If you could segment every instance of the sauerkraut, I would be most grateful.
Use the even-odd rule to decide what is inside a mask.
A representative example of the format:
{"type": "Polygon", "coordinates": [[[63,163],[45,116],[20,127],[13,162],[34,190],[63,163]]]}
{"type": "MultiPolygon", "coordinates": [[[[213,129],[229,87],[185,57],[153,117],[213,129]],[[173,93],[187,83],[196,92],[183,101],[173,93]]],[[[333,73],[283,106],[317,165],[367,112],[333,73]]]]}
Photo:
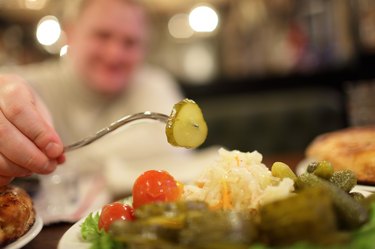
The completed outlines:
{"type": "Polygon", "coordinates": [[[256,151],[252,152],[228,151],[224,149],[220,149],[218,158],[212,164],[205,168],[200,177],[192,184],[188,184],[184,186],[183,200],[199,200],[206,201],[212,208],[223,209],[231,209],[239,211],[248,210],[257,210],[260,205],[287,197],[294,189],[294,184],[293,180],[286,178],[282,179],[272,176],[271,171],[262,162],[262,155],[256,151]]]}

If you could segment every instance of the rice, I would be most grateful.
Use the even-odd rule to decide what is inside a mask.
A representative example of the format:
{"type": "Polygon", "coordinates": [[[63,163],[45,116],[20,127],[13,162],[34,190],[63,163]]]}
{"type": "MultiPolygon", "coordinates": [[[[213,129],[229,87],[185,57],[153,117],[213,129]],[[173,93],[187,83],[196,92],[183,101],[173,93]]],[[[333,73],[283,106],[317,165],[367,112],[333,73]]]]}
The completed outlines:
{"type": "Polygon", "coordinates": [[[262,162],[262,155],[256,151],[252,152],[228,151],[224,149],[220,149],[218,159],[211,165],[204,170],[198,180],[193,184],[184,185],[184,191],[183,198],[186,200],[199,200],[206,201],[212,208],[223,209],[232,209],[240,211],[245,210],[257,210],[259,206],[289,196],[294,189],[294,181],[288,178],[281,179],[273,176],[270,171],[262,162]]]}

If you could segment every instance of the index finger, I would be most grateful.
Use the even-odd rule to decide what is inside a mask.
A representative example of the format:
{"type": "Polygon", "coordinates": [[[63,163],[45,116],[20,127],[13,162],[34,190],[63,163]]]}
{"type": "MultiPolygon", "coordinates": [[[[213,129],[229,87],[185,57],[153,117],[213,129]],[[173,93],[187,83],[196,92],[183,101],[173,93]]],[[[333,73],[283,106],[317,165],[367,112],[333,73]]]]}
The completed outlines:
{"type": "Polygon", "coordinates": [[[37,108],[36,103],[37,100],[30,89],[26,85],[18,84],[9,84],[4,86],[0,90],[3,93],[0,102],[0,107],[3,113],[8,120],[27,137],[35,143],[37,147],[41,150],[50,158],[58,158],[63,152],[63,146],[60,138],[41,113],[37,108]]]}

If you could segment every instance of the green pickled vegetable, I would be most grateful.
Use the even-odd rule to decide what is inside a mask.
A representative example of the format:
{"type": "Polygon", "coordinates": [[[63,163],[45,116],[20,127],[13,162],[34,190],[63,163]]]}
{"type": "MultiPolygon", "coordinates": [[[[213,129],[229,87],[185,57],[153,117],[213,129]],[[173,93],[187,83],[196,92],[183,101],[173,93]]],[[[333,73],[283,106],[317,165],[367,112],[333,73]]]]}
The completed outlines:
{"type": "Polygon", "coordinates": [[[356,192],[350,192],[349,194],[354,200],[359,201],[363,201],[361,200],[365,199],[365,197],[362,193],[356,192]]]}
{"type": "Polygon", "coordinates": [[[331,197],[324,188],[315,187],[317,188],[308,188],[302,191],[298,194],[289,198],[274,202],[261,207],[260,212],[261,221],[260,226],[261,233],[265,236],[265,241],[267,241],[272,245],[288,245],[301,240],[308,241],[320,244],[326,242],[325,236],[331,236],[337,232],[336,218],[333,207],[333,201],[331,197]]]}
{"type": "Polygon", "coordinates": [[[349,192],[353,187],[357,185],[357,180],[356,176],[354,172],[350,170],[339,170],[341,171],[336,171],[329,180],[340,188],[346,192],[349,192]]]}
{"type": "MultiPolygon", "coordinates": [[[[375,204],[375,194],[372,194],[368,196],[361,200],[360,201],[361,204],[363,205],[369,210],[371,209],[371,205],[375,204]]],[[[374,216],[375,218],[375,213],[374,216]]]]}
{"type": "Polygon", "coordinates": [[[324,179],[330,179],[334,173],[334,171],[333,167],[331,163],[327,161],[322,161],[318,163],[314,171],[313,172],[315,175],[320,177],[324,179]]]}
{"type": "Polygon", "coordinates": [[[131,222],[129,221],[117,221],[113,223],[110,229],[110,234],[115,240],[125,244],[132,248],[145,248],[149,249],[168,248],[176,248],[223,249],[227,248],[240,249],[247,249],[257,236],[257,231],[255,223],[249,214],[245,213],[224,211],[214,211],[210,210],[205,202],[197,201],[189,201],[185,202],[155,203],[142,206],[135,211],[136,220],[131,222]]]}
{"type": "Polygon", "coordinates": [[[319,163],[319,162],[314,161],[314,162],[309,163],[307,167],[307,172],[309,173],[313,173],[317,167],[319,163]]]}
{"type": "Polygon", "coordinates": [[[254,221],[249,216],[239,212],[223,211],[207,211],[205,212],[196,212],[188,213],[186,220],[186,225],[184,229],[182,229],[180,236],[180,242],[188,248],[247,248],[246,245],[252,244],[257,236],[257,230],[254,221]]]}
{"type": "Polygon", "coordinates": [[[157,202],[150,205],[144,205],[140,207],[135,210],[135,217],[138,219],[143,219],[158,216],[166,216],[170,217],[179,215],[187,212],[188,211],[203,211],[208,210],[208,206],[206,202],[200,201],[188,201],[184,202],[157,202]]]}
{"type": "Polygon", "coordinates": [[[368,220],[368,211],[365,206],[360,203],[356,201],[346,192],[334,184],[330,182],[318,177],[313,174],[308,173],[304,173],[297,178],[296,184],[299,189],[304,189],[312,187],[321,187],[325,189],[327,193],[331,196],[338,215],[339,219],[342,223],[343,228],[350,229],[357,228],[363,224],[368,220]]]}
{"type": "Polygon", "coordinates": [[[297,176],[295,174],[288,165],[282,162],[274,162],[271,168],[271,172],[273,176],[280,178],[289,178],[295,181],[297,180],[297,176]]]}
{"type": "Polygon", "coordinates": [[[141,220],[136,222],[132,222],[120,220],[113,222],[110,228],[109,233],[115,240],[124,244],[131,245],[135,248],[175,248],[173,247],[178,241],[179,229],[161,225],[161,224],[150,223],[146,220],[141,220]]]}

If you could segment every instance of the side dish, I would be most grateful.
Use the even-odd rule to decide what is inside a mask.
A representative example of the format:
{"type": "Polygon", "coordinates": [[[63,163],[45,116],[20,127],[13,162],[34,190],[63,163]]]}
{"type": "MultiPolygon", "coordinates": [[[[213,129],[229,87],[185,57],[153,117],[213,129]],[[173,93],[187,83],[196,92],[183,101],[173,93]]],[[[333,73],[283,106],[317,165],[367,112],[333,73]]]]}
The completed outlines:
{"type": "Polygon", "coordinates": [[[35,221],[35,212],[32,201],[29,195],[22,189],[18,187],[9,185],[0,187],[0,247],[5,245],[17,239],[26,233],[31,227],[35,221]]]}
{"type": "Polygon", "coordinates": [[[82,238],[90,243],[92,249],[107,248],[135,248],[166,249],[170,248],[187,249],[217,249],[302,248],[367,248],[375,243],[375,196],[366,197],[351,190],[356,184],[355,174],[347,171],[334,171],[332,165],[326,161],[312,162],[304,174],[296,176],[285,163],[275,162],[269,170],[262,162],[262,156],[259,152],[244,153],[237,151],[228,151],[221,149],[217,160],[203,171],[201,177],[193,183],[184,186],[165,171],[147,171],[136,180],[133,189],[133,198],[113,204],[125,213],[121,215],[114,209],[111,216],[105,206],[100,212],[89,215],[81,227],[82,238]],[[106,226],[100,225],[106,219],[106,226]]]}

